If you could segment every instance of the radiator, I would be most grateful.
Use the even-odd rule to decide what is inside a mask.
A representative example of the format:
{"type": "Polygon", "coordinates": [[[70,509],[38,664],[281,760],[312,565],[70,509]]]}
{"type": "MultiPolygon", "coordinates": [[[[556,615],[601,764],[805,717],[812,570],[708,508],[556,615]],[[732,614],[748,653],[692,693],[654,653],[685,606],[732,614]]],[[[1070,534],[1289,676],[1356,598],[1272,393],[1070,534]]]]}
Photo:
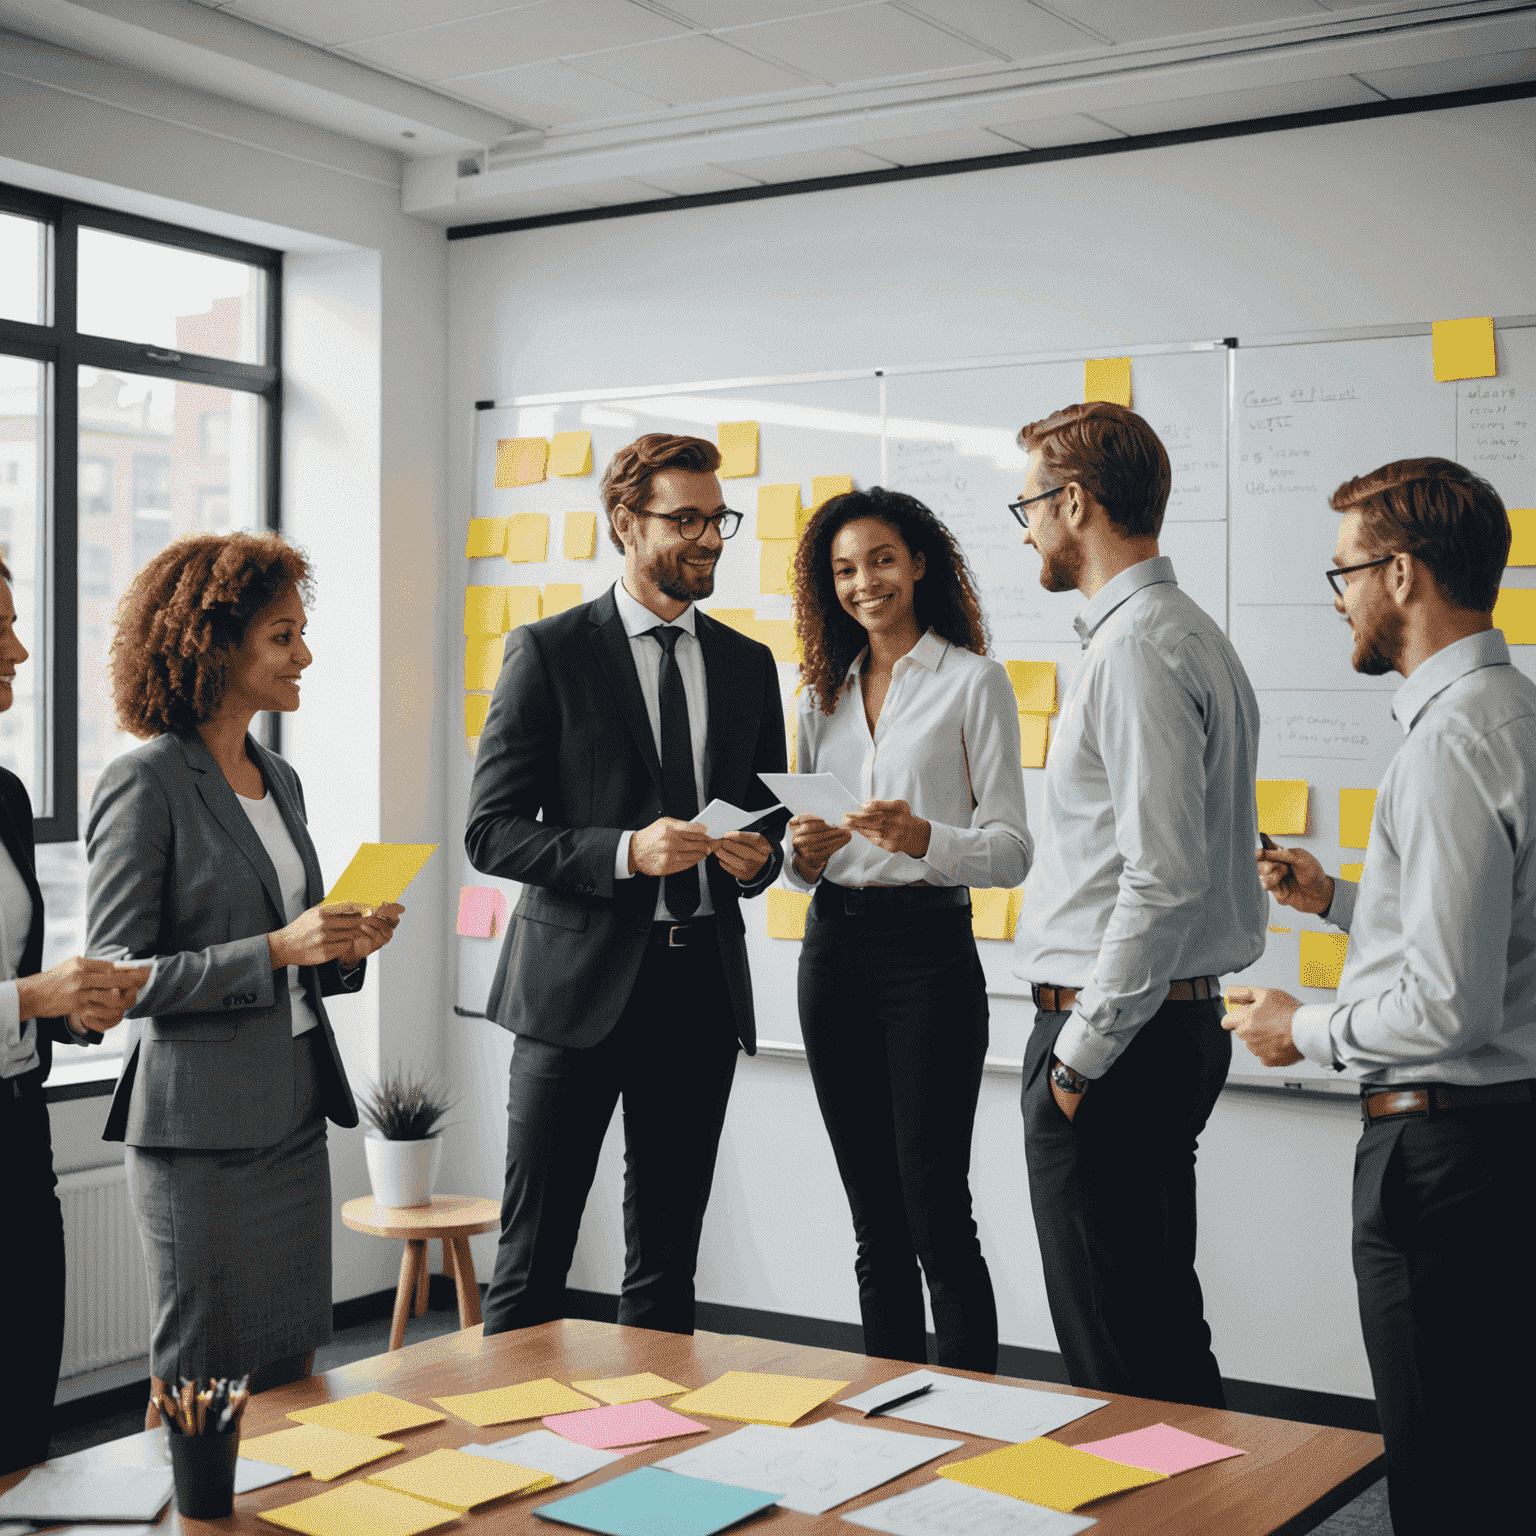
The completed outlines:
{"type": "Polygon", "coordinates": [[[151,1325],[145,1263],[129,1200],[124,1166],[115,1166],[60,1175],[57,1190],[63,1212],[67,1263],[65,1332],[61,1379],[136,1358],[147,1359],[151,1325]]]}

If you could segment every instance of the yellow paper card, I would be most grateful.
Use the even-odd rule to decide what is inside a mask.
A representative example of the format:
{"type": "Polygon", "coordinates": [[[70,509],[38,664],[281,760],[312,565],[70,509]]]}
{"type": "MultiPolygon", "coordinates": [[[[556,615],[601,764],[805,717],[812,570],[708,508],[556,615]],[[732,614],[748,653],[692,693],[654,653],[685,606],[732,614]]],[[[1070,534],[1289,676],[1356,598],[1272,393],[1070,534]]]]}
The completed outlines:
{"type": "Polygon", "coordinates": [[[305,1424],[241,1442],[239,1455],[266,1464],[285,1466],[298,1473],[308,1473],[319,1480],[329,1480],[399,1451],[399,1444],[315,1424],[305,1424]]]}
{"type": "Polygon", "coordinates": [[[1278,934],[1288,934],[1294,931],[1290,928],[1270,925],[1267,932],[1278,934]]]}
{"type": "Polygon", "coordinates": [[[1103,401],[1130,408],[1132,400],[1131,368],[1132,361],[1129,357],[1090,359],[1085,361],[1083,401],[1103,401]]]}
{"type": "Polygon", "coordinates": [[[768,646],[777,662],[792,662],[800,659],[801,654],[792,619],[758,619],[750,633],[756,639],[768,646]]]}
{"type": "Polygon", "coordinates": [[[364,842],[325,898],[323,905],[356,903],[369,908],[396,902],[436,849],[438,844],[376,843],[364,842]]]}
{"type": "Polygon", "coordinates": [[[1016,698],[1018,711],[1047,715],[1054,714],[1057,708],[1056,677],[1056,663],[1052,661],[1020,661],[1008,660],[1005,665],[1016,698]]]}
{"type": "Polygon", "coordinates": [[[481,734],[487,717],[490,700],[486,695],[477,693],[467,693],[465,697],[465,725],[466,739],[473,739],[481,734]]]}
{"type": "Polygon", "coordinates": [[[710,618],[744,633],[753,634],[757,623],[754,611],[749,608],[731,608],[719,607],[705,610],[710,618]]]}
{"type": "Polygon", "coordinates": [[[573,1388],[599,1399],[605,1404],[618,1405],[654,1399],[682,1393],[689,1390],[653,1373],[641,1373],[635,1375],[586,1381],[572,1381],[573,1388]]]}
{"type": "Polygon", "coordinates": [[[1021,748],[1021,765],[1030,768],[1044,768],[1048,741],[1049,717],[1045,715],[1020,712],[1019,717],[1021,748]]]}
{"type": "Polygon", "coordinates": [[[465,642],[464,687],[468,690],[493,690],[499,677],[504,658],[505,640],[501,635],[486,636],[467,636],[465,642]]]}
{"type": "Polygon", "coordinates": [[[797,747],[798,713],[797,707],[793,701],[786,709],[787,772],[797,772],[797,747]]]}
{"type": "Polygon", "coordinates": [[[679,1398],[669,1405],[676,1413],[696,1413],[744,1422],[789,1426],[848,1386],[848,1382],[755,1372],[728,1371],[707,1386],[679,1398]]]}
{"type": "Polygon", "coordinates": [[[464,634],[469,635],[502,635],[508,630],[507,609],[507,586],[470,586],[466,588],[464,610],[464,634]]]}
{"type": "Polygon", "coordinates": [[[465,550],[466,557],[475,558],[498,556],[504,553],[506,542],[507,518],[503,517],[470,519],[465,550]]]}
{"type": "Polygon", "coordinates": [[[1494,324],[1491,316],[1432,322],[1433,374],[1437,382],[1497,376],[1494,324]]]}
{"type": "Polygon", "coordinates": [[[317,1424],[361,1436],[380,1437],[430,1424],[444,1422],[445,1415],[388,1394],[375,1391],[305,1409],[292,1411],[286,1416],[301,1423],[317,1424]]]}
{"type": "Polygon", "coordinates": [[[532,585],[520,585],[507,587],[508,629],[537,621],[541,617],[542,601],[539,587],[532,585]]]}
{"type": "Polygon", "coordinates": [[[813,476],[812,481],[811,510],[818,508],[833,496],[849,493],[854,489],[851,475],[833,475],[813,476]]]}
{"type": "Polygon", "coordinates": [[[771,888],[766,893],[767,932],[770,939],[803,940],[810,895],[795,891],[771,888]]]}
{"type": "Polygon", "coordinates": [[[759,430],[756,421],[718,423],[717,442],[721,455],[721,463],[717,473],[720,479],[756,476],[758,472],[758,450],[759,430]]]}
{"type": "Polygon", "coordinates": [[[1334,988],[1338,986],[1347,951],[1348,935],[1311,932],[1303,931],[1300,935],[1299,964],[1299,979],[1302,986],[1320,988],[1334,988]]]}
{"type": "Polygon", "coordinates": [[[550,442],[549,473],[561,477],[582,476],[590,473],[592,468],[591,443],[591,432],[572,431],[554,434],[550,442]]]}
{"type": "Polygon", "coordinates": [[[1495,627],[1503,631],[1506,642],[1511,645],[1523,645],[1536,644],[1536,589],[1501,587],[1492,614],[1492,621],[1495,627]]]}
{"type": "Polygon", "coordinates": [[[789,595],[792,589],[792,565],[798,542],[792,538],[780,539],[761,539],[760,544],[760,591],[766,595],[789,595]]]}
{"type": "Polygon", "coordinates": [[[1340,870],[1340,878],[1359,884],[1363,874],[1363,862],[1342,864],[1340,870]]]}
{"type": "Polygon", "coordinates": [[[570,559],[589,559],[595,556],[597,518],[595,512],[570,512],[565,515],[563,538],[563,555],[570,559]]]}
{"type": "Polygon", "coordinates": [[[549,442],[543,437],[531,438],[498,439],[494,486],[498,489],[509,488],[541,482],[545,479],[549,442]]]}
{"type": "Polygon", "coordinates": [[[256,1512],[262,1521],[310,1536],[416,1536],[457,1519],[454,1510],[376,1486],[364,1479],[297,1502],[256,1512]]]}
{"type": "Polygon", "coordinates": [[[594,1400],[553,1379],[546,1378],[495,1389],[432,1399],[441,1407],[479,1428],[599,1406],[594,1400]]]}
{"type": "Polygon", "coordinates": [[[1084,1504],[1126,1490],[1166,1480],[1166,1474],[1125,1465],[1043,1438],[1036,1438],[935,1469],[939,1476],[1067,1513],[1084,1504]]]}
{"type": "Polygon", "coordinates": [[[1376,789],[1343,788],[1339,792],[1339,843],[1343,847],[1363,848],[1367,846],[1377,795],[1376,789]]]}
{"type": "Polygon", "coordinates": [[[1259,779],[1256,785],[1256,794],[1259,831],[1273,835],[1301,835],[1306,833],[1309,783],[1303,779],[1275,780],[1259,779]]]}
{"type": "Polygon", "coordinates": [[[567,610],[580,604],[583,600],[583,592],[581,583],[547,583],[544,589],[542,603],[543,614],[547,617],[567,610]]]}
{"type": "Polygon", "coordinates": [[[549,523],[548,513],[521,513],[510,516],[507,520],[505,558],[512,563],[540,562],[547,558],[549,523]]]}
{"type": "Polygon", "coordinates": [[[441,1449],[369,1476],[367,1482],[461,1513],[512,1494],[536,1491],[553,1485],[559,1480],[549,1473],[497,1460],[470,1455],[458,1449],[441,1449]]]}
{"type": "Polygon", "coordinates": [[[1536,566],[1536,508],[1509,510],[1512,537],[1507,566],[1536,566]]]}
{"type": "Polygon", "coordinates": [[[800,488],[798,483],[758,487],[756,536],[761,540],[792,539],[797,536],[797,517],[801,509],[800,488]]]}
{"type": "Polygon", "coordinates": [[[1014,892],[1006,888],[978,888],[971,891],[973,934],[979,940],[1003,940],[1012,938],[1013,926],[1009,920],[1014,892]]]}

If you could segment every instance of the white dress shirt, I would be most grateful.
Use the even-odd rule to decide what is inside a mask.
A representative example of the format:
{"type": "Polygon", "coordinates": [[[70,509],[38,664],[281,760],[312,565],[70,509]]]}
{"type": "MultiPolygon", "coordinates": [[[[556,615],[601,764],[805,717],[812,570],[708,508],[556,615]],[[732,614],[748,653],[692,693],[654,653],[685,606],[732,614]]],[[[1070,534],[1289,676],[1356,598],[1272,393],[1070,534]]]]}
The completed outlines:
{"type": "Polygon", "coordinates": [[[1327,920],[1351,935],[1335,1001],[1301,1006],[1293,1017],[1293,1041],[1310,1061],[1358,1073],[1368,1082],[1394,1086],[1427,1082],[1479,1086],[1536,1077],[1536,685],[1512,666],[1503,633],[1490,629],[1448,645],[1419,666],[1394,695],[1393,712],[1405,736],[1379,788],[1361,882],[1337,881],[1327,920]]]}
{"type": "MultiPolygon", "coordinates": [[[[868,727],[860,683],[867,650],[851,665],[832,716],[823,713],[811,688],[801,690],[797,708],[796,772],[833,774],[861,803],[873,799],[907,801],[914,815],[930,822],[929,848],[923,858],[882,850],[859,834],[833,854],[822,874],[836,884],[850,887],[920,884],[978,887],[1013,887],[1027,874],[1035,846],[1027,824],[1016,701],[1004,666],[953,644],[930,631],[896,664],[873,736],[868,727]]],[[[785,863],[786,882],[797,890],[810,890],[789,859],[785,863]]]]}
{"type": "Polygon", "coordinates": [[[1170,981],[1242,970],[1263,953],[1267,906],[1254,859],[1258,841],[1255,783],[1260,722],[1257,701],[1236,652],[1218,625],[1177,586],[1171,560],[1160,556],[1123,570],[1099,591],[1074,621],[1086,655],[1060,712],[1045,771],[1043,825],[1038,854],[1025,885],[1015,941],[1015,975],[1033,983],[1081,989],[1054,1047],[1058,1058],[1089,1079],[1103,1076],[1138,1029],[1162,1006],[1170,981]]]}
{"type": "Polygon", "coordinates": [[[32,898],[8,851],[0,844],[0,979],[0,1054],[0,1078],[18,1077],[40,1065],[36,1044],[37,1020],[20,1021],[19,990],[15,978],[32,922],[32,898]]]}
{"type": "MultiPolygon", "coordinates": [[[[695,631],[696,607],[690,603],[676,619],[663,620],[630,595],[620,580],[613,589],[617,610],[626,630],[659,759],[662,753],[660,703],[660,670],[664,652],[659,641],[649,636],[651,630],[671,624],[685,631],[676,643],[675,652],[687,702],[694,771],[699,810],[707,804],[705,789],[705,757],[708,722],[707,682],[702,649],[695,631]]],[[[616,852],[614,873],[617,880],[632,878],[628,862],[633,829],[622,833],[616,852]]],[[[700,883],[700,901],[695,918],[713,914],[704,860],[695,869],[700,883]]],[[[657,900],[655,921],[678,921],[665,904],[663,881],[657,900]]]]}
{"type": "MultiPolygon", "coordinates": [[[[306,879],[302,860],[289,833],[274,796],[269,792],[257,801],[236,793],[237,797],[259,837],[275,869],[284,900],[285,920],[291,924],[305,911],[306,879]]],[[[318,1027],[319,1021],[305,997],[298,966],[287,966],[293,1037],[297,1037],[318,1027]]]]}

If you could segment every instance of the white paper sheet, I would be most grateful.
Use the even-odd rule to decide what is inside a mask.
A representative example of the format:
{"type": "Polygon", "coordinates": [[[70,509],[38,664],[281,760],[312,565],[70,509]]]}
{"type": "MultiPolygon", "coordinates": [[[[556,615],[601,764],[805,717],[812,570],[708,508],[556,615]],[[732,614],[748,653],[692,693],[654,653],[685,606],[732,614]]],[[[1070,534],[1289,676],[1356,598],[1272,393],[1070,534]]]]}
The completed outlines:
{"type": "Polygon", "coordinates": [[[86,1471],[75,1467],[46,1463],[30,1471],[19,1484],[0,1497],[0,1520],[30,1520],[47,1524],[81,1521],[152,1522],[171,1499],[173,1478],[169,1466],[151,1469],[101,1468],[86,1471]]]}
{"type": "Polygon", "coordinates": [[[298,1476],[291,1468],[254,1461],[240,1456],[236,1462],[234,1491],[237,1496],[249,1493],[298,1476]]]}
{"type": "Polygon", "coordinates": [[[1091,1518],[1054,1511],[995,1492],[936,1478],[934,1482],[842,1516],[844,1522],[896,1536],[1075,1536],[1098,1522],[1091,1518]]]}
{"type": "Polygon", "coordinates": [[[572,1482],[623,1459],[624,1454],[588,1447],[565,1439],[547,1428],[541,1428],[489,1444],[472,1444],[461,1447],[466,1453],[526,1467],[551,1474],[564,1482],[572,1482]]]}
{"type": "Polygon", "coordinates": [[[716,797],[693,818],[696,824],[703,825],[712,838],[719,838],[730,832],[739,830],[761,819],[776,807],[753,810],[745,810],[716,797]]]}
{"type": "Polygon", "coordinates": [[[815,815],[833,826],[839,826],[844,812],[861,810],[861,802],[832,774],[775,774],[758,774],[760,779],[793,815],[815,815]]]}
{"type": "Polygon", "coordinates": [[[865,1411],[931,1382],[933,1390],[885,1416],[1013,1444],[1048,1434],[1106,1405],[1108,1401],[948,1376],[920,1369],[841,1402],[843,1406],[865,1411]]]}

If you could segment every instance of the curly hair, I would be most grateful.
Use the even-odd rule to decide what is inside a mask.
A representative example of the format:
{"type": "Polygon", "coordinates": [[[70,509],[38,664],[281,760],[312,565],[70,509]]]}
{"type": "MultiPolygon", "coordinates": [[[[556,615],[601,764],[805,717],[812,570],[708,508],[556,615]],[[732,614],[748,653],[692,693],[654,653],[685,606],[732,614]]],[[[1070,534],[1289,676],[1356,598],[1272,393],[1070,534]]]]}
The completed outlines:
{"type": "Polygon", "coordinates": [[[314,591],[309,563],[301,552],[275,533],[254,534],[238,532],[222,535],[199,533],[175,540],[145,564],[134,577],[116,613],[109,663],[115,712],[121,730],[141,739],[194,729],[214,718],[222,704],[229,657],[242,642],[253,617],[293,586],[307,605],[314,591]]]}
{"type": "Polygon", "coordinates": [[[1070,405],[1022,428],[1016,440],[1030,452],[1039,451],[1042,467],[1058,488],[1076,480],[1098,501],[1120,532],[1131,537],[1158,536],[1171,488],[1171,469],[1166,449],[1149,424],[1135,412],[1111,402],[1095,401],[1070,405]]]}
{"type": "Polygon", "coordinates": [[[866,630],[841,607],[832,573],[832,544],[839,531],[851,521],[871,516],[895,530],[913,556],[923,555],[926,571],[915,587],[914,606],[919,629],[931,629],[950,643],[980,655],[987,655],[988,636],[968,563],[951,533],[930,509],[911,495],[877,487],[833,496],[816,511],[799,542],[794,561],[794,616],[803,654],[800,672],[803,682],[815,690],[818,706],[827,716],[833,715],[849,666],[867,644],[866,630]]]}
{"type": "Polygon", "coordinates": [[[622,552],[625,547],[613,527],[613,514],[621,505],[635,511],[643,510],[650,497],[651,479],[659,471],[670,467],[693,471],[716,471],[722,462],[717,445],[702,438],[649,432],[615,453],[605,473],[600,488],[609,527],[609,537],[615,548],[622,552]]]}

